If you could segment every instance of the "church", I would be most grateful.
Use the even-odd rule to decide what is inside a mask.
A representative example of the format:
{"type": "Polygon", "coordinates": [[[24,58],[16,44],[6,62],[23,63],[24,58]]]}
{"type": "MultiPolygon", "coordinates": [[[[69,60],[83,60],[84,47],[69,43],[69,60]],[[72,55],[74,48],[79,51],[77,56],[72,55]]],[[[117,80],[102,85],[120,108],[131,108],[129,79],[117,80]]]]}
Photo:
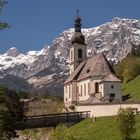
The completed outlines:
{"type": "Polygon", "coordinates": [[[64,105],[67,107],[74,105],[80,102],[92,103],[92,104],[96,103],[115,102],[120,102],[122,101],[121,88],[121,80],[117,78],[115,72],[103,53],[94,55],[94,56],[87,58],[87,45],[85,42],[85,38],[81,30],[81,17],[80,19],[78,12],[75,21],[75,31],[71,40],[70,57],[70,74],[69,76],[64,83],[64,105]]]}

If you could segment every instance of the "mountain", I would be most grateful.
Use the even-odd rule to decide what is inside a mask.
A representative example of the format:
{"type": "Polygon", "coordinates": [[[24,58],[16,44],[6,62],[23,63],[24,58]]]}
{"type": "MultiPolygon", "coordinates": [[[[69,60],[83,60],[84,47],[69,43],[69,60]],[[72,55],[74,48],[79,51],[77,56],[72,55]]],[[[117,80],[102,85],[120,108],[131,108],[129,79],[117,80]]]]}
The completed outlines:
{"type": "MultiPolygon", "coordinates": [[[[50,46],[45,46],[42,50],[38,51],[30,51],[25,54],[21,54],[16,48],[12,48],[8,50],[5,54],[0,54],[0,81],[4,80],[7,75],[11,75],[25,80],[29,84],[23,84],[24,86],[23,88],[21,83],[20,88],[22,89],[26,89],[25,85],[29,85],[27,89],[34,90],[32,89],[46,91],[51,93],[60,94],[62,95],[63,91],[63,83],[68,75],[69,69],[69,51],[71,44],[71,39],[74,31],[73,27],[61,33],[58,37],[53,40],[50,46]]],[[[129,52],[131,52],[131,49],[137,47],[140,43],[140,21],[133,19],[128,19],[114,18],[113,20],[97,27],[86,29],[82,29],[82,31],[85,36],[86,41],[87,45],[87,55],[90,56],[99,53],[104,52],[108,60],[112,61],[116,63],[126,57],[129,52]]],[[[14,85],[14,80],[12,82],[14,85]]],[[[1,84],[5,82],[0,82],[1,84]]],[[[13,86],[10,84],[11,88],[13,86]]]]}

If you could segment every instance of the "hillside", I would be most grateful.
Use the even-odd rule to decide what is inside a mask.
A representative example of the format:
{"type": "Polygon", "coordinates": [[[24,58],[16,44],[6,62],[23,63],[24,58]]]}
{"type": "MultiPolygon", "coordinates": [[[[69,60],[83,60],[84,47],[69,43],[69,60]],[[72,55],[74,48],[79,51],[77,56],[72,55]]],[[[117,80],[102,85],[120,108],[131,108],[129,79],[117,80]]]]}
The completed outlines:
{"type": "Polygon", "coordinates": [[[132,94],[130,95],[131,99],[136,100],[140,100],[140,75],[138,76],[134,79],[127,83],[123,83],[122,87],[122,91],[124,95],[128,94],[132,94]]]}
{"type": "MultiPolygon", "coordinates": [[[[76,139],[77,140],[121,140],[119,134],[119,132],[116,125],[115,117],[100,117],[102,118],[97,118],[97,120],[96,122],[92,122],[92,119],[88,119],[81,122],[80,123],[73,126],[68,129],[67,132],[69,134],[73,134],[76,139]]],[[[133,139],[135,140],[139,140],[140,136],[140,116],[137,116],[136,119],[136,132],[133,136],[133,139]]]]}

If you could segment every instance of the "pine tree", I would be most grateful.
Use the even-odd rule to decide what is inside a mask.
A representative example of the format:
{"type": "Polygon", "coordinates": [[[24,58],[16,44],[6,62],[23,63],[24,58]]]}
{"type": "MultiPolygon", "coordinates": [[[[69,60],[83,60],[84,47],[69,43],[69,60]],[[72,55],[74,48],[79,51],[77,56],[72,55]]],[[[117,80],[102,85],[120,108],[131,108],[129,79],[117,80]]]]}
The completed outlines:
{"type": "Polygon", "coordinates": [[[23,117],[24,117],[23,115],[22,104],[21,104],[19,96],[13,91],[3,87],[0,87],[0,139],[3,140],[5,139],[10,140],[10,138],[15,137],[16,137],[16,129],[22,127],[23,123],[23,117]]]}

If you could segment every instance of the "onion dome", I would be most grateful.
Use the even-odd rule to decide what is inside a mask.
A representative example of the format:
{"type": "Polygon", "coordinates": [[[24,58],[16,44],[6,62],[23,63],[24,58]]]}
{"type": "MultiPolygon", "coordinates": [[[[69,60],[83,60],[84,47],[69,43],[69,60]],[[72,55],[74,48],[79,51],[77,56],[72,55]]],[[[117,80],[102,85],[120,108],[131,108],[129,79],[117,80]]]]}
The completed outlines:
{"type": "Polygon", "coordinates": [[[79,16],[79,12],[77,9],[77,16],[75,20],[75,25],[74,23],[75,27],[75,32],[72,38],[72,44],[76,43],[81,44],[85,44],[85,38],[81,31],[81,18],[79,16]]]}

